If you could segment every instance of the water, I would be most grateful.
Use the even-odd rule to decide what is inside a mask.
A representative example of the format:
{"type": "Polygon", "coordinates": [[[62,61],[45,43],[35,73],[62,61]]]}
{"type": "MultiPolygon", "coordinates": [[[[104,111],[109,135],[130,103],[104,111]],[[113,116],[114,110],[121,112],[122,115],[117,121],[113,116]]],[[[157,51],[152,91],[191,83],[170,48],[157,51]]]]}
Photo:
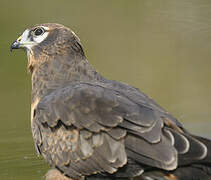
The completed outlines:
{"type": "Polygon", "coordinates": [[[23,51],[17,51],[11,54],[9,50],[10,43],[27,27],[34,24],[46,22],[56,22],[64,24],[72,28],[80,36],[89,60],[106,78],[123,81],[142,89],[166,109],[183,122],[189,131],[211,138],[210,128],[211,107],[210,82],[211,73],[210,69],[211,65],[211,1],[201,0],[179,0],[175,1],[163,0],[135,0],[131,1],[121,0],[113,0],[101,1],[97,0],[87,1],[78,0],[44,1],[39,0],[33,1],[24,0],[20,1],[12,1],[0,0],[0,20],[1,24],[0,35],[0,83],[0,118],[1,122],[0,129],[0,180],[20,180],[29,179],[33,180],[42,179],[48,167],[42,159],[36,156],[30,130],[30,76],[26,70],[26,57],[23,51]]]}

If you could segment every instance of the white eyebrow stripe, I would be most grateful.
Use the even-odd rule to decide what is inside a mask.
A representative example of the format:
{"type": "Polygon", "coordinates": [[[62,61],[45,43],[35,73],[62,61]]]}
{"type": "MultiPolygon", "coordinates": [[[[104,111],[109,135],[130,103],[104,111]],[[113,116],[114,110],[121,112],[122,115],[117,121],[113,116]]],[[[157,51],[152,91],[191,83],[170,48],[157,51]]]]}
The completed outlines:
{"type": "Polygon", "coordinates": [[[38,28],[42,28],[47,31],[49,31],[50,28],[46,26],[38,26],[31,28],[31,32],[32,31],[38,28]]]}
{"type": "Polygon", "coordinates": [[[49,29],[49,27],[43,26],[38,26],[41,27],[45,30],[48,31],[49,29]]]}

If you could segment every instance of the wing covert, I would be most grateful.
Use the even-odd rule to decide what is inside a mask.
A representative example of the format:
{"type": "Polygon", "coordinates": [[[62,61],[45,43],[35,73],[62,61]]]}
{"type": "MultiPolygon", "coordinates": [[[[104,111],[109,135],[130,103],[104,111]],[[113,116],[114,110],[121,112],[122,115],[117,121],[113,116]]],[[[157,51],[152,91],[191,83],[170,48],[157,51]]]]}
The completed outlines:
{"type": "Polygon", "coordinates": [[[176,130],[172,129],[173,126],[168,127],[168,124],[171,123],[176,126],[173,121],[165,123],[166,114],[150,106],[149,107],[127,96],[123,93],[99,85],[87,83],[78,83],[60,89],[44,97],[38,104],[36,111],[36,115],[33,122],[37,128],[34,134],[36,143],[42,153],[50,164],[61,169],[65,174],[74,174],[74,177],[80,177],[86,175],[94,174],[100,172],[104,172],[113,173],[126,164],[128,160],[135,161],[140,164],[140,172],[143,171],[141,164],[168,170],[172,170],[176,168],[178,164],[178,159],[191,158],[195,155],[190,147],[191,141],[194,142],[196,147],[200,149],[199,159],[206,150],[203,145],[191,139],[188,135],[184,135],[176,130]],[[192,155],[189,157],[188,151],[192,155]],[[72,136],[76,137],[71,139],[72,136]]]}

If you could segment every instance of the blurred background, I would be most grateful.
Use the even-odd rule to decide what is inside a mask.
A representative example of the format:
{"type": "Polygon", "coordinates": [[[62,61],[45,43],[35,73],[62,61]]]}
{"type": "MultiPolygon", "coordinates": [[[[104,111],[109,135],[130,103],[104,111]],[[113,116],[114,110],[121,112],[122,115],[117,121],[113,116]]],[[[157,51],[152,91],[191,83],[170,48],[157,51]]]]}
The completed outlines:
{"type": "Polygon", "coordinates": [[[31,88],[30,75],[26,71],[27,60],[24,51],[9,52],[10,45],[24,29],[35,24],[50,22],[60,23],[72,28],[82,41],[88,59],[96,68],[100,72],[108,78],[123,81],[139,88],[150,96],[168,111],[178,118],[190,131],[211,138],[211,82],[211,1],[203,0],[179,0],[175,1],[163,0],[92,0],[87,1],[59,0],[55,1],[49,0],[24,0],[14,1],[0,0],[0,96],[0,180],[35,180],[42,179],[48,167],[42,159],[36,156],[31,135],[30,122],[30,96],[31,88]]]}

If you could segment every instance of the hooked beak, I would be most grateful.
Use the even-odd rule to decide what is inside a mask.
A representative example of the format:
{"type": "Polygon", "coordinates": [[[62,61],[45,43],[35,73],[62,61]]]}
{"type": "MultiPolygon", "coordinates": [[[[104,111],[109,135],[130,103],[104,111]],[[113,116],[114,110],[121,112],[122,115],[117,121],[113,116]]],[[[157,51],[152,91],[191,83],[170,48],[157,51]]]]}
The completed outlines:
{"type": "Polygon", "coordinates": [[[19,37],[19,38],[12,43],[10,47],[10,49],[11,53],[13,49],[18,49],[22,47],[21,44],[22,46],[21,42],[22,36],[19,37]]]}

